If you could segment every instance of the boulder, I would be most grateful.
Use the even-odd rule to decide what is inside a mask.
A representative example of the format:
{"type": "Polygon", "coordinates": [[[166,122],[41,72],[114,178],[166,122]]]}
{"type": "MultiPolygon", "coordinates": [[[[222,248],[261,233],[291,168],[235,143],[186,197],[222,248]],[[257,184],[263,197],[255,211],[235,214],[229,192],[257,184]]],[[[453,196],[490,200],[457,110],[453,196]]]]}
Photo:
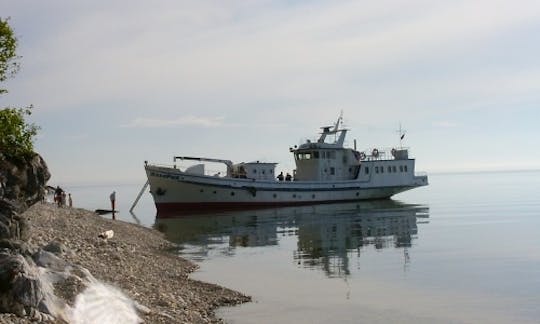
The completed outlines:
{"type": "Polygon", "coordinates": [[[0,198],[18,203],[22,209],[17,212],[23,212],[26,208],[43,199],[45,191],[45,184],[50,178],[50,174],[47,165],[40,155],[36,154],[24,161],[12,160],[7,160],[4,156],[0,154],[0,198]]]}

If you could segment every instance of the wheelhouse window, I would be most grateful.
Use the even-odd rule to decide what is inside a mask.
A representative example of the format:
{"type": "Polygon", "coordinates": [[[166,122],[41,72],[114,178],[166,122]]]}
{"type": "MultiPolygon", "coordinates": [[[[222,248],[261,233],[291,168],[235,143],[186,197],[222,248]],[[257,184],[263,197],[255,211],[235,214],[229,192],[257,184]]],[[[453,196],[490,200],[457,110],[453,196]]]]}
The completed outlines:
{"type": "Polygon", "coordinates": [[[296,159],[299,160],[307,160],[312,159],[312,155],[313,156],[311,152],[306,152],[304,153],[296,153],[296,159]]]}
{"type": "Polygon", "coordinates": [[[365,174],[369,174],[369,167],[366,166],[364,170],[365,170],[365,174]]]}

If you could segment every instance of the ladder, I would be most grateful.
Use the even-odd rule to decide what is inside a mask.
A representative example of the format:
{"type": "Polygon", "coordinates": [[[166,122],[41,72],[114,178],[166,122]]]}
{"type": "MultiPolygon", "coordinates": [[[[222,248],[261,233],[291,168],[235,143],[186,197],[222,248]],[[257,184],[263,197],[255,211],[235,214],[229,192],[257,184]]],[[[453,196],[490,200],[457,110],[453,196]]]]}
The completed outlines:
{"type": "Polygon", "coordinates": [[[132,213],[134,209],[141,197],[148,186],[149,185],[149,181],[147,180],[143,186],[141,190],[137,196],[129,211],[132,213]]]}

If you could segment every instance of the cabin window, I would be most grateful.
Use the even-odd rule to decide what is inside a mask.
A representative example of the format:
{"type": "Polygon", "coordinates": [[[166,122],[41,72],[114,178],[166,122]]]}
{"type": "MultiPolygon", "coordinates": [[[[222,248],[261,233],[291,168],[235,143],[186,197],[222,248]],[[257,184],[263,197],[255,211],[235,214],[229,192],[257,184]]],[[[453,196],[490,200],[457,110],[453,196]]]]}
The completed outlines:
{"type": "Polygon", "coordinates": [[[253,173],[257,173],[257,170],[255,169],[253,169],[253,173]]]}
{"type": "Polygon", "coordinates": [[[401,164],[399,168],[401,173],[402,171],[403,173],[403,167],[401,164]]]}
{"type": "Polygon", "coordinates": [[[333,167],[330,168],[330,173],[331,175],[335,175],[335,168],[333,167]]]}
{"type": "Polygon", "coordinates": [[[375,166],[375,172],[378,173],[379,173],[379,167],[377,166],[375,166]]]}
{"type": "Polygon", "coordinates": [[[397,166],[392,166],[392,169],[394,173],[397,172],[396,167],[397,166]]]}
{"type": "Polygon", "coordinates": [[[262,170],[262,174],[265,174],[265,170],[262,170]]]}
{"type": "Polygon", "coordinates": [[[312,155],[313,156],[311,152],[306,152],[308,153],[298,153],[297,155],[297,159],[299,160],[303,160],[312,159],[312,155]]]}
{"type": "Polygon", "coordinates": [[[316,151],[314,152],[313,153],[313,158],[315,159],[319,159],[319,153],[320,152],[316,151]]]}
{"type": "Polygon", "coordinates": [[[380,168],[380,172],[383,173],[384,173],[384,168],[382,165],[380,168]]]}
{"type": "Polygon", "coordinates": [[[365,174],[369,174],[369,167],[366,166],[365,169],[365,174]]]}
{"type": "Polygon", "coordinates": [[[388,169],[387,169],[389,173],[393,171],[392,170],[391,166],[388,166],[388,169]]]}
{"type": "Polygon", "coordinates": [[[407,172],[407,165],[404,166],[404,171],[407,172]]]}

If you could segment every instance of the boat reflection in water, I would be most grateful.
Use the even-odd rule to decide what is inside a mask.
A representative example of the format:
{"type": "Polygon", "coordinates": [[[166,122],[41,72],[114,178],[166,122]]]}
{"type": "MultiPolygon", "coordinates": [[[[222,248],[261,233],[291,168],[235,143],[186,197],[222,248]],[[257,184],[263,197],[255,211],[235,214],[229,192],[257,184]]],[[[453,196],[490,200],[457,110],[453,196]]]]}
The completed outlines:
{"type": "Polygon", "coordinates": [[[296,237],[296,245],[293,249],[293,259],[300,267],[321,268],[329,277],[343,277],[349,274],[349,257],[353,254],[359,255],[363,246],[374,246],[377,250],[390,247],[403,249],[405,263],[409,263],[407,249],[418,234],[417,225],[419,218],[425,219],[429,217],[429,209],[425,206],[406,204],[393,200],[378,200],[339,204],[330,204],[243,211],[236,211],[208,214],[187,215],[183,214],[175,218],[170,215],[166,218],[157,217],[155,227],[164,233],[168,239],[180,245],[181,253],[197,260],[203,260],[219,255],[234,255],[237,248],[245,247],[269,247],[279,245],[281,241],[287,238],[296,237]]]}

